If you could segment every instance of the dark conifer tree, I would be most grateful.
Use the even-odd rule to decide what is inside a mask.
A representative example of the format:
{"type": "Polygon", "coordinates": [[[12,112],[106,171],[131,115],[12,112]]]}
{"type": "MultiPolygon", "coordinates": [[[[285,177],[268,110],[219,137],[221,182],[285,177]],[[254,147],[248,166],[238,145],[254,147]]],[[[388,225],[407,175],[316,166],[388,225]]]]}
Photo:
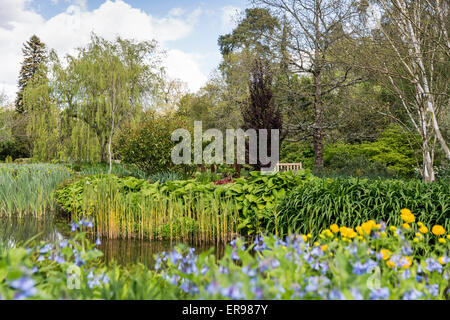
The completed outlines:
{"type": "MultiPolygon", "coordinates": [[[[251,79],[249,85],[250,96],[248,105],[243,108],[242,113],[245,129],[256,129],[258,134],[258,129],[268,129],[268,150],[270,153],[271,140],[270,129],[280,129],[280,144],[286,135],[283,129],[282,113],[280,109],[275,105],[273,96],[272,83],[273,77],[272,72],[268,63],[259,58],[256,58],[251,73],[251,79]]],[[[261,168],[261,164],[259,163],[255,166],[257,169],[261,168]]]]}
{"type": "Polygon", "coordinates": [[[24,57],[21,68],[18,83],[19,90],[17,93],[15,104],[16,110],[19,114],[24,112],[23,97],[24,90],[27,85],[29,81],[34,75],[38,69],[41,63],[45,61],[47,57],[47,53],[45,44],[34,34],[25,44],[22,50],[24,57]]]}

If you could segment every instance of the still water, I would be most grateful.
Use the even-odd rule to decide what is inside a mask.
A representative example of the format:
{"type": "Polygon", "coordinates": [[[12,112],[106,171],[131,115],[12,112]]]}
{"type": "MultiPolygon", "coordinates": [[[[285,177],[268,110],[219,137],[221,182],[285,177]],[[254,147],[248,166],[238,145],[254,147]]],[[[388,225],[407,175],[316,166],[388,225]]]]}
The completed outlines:
{"type": "MultiPolygon", "coordinates": [[[[223,245],[217,245],[209,243],[183,243],[175,241],[165,241],[155,240],[149,241],[129,239],[116,240],[101,239],[101,243],[98,249],[102,251],[104,255],[102,258],[107,264],[113,260],[122,265],[138,263],[142,263],[148,266],[152,267],[154,263],[154,255],[161,252],[170,250],[177,245],[184,245],[195,248],[197,253],[203,252],[210,249],[219,257],[223,255],[224,249],[223,245]]],[[[70,228],[70,221],[65,218],[58,216],[49,216],[39,219],[29,216],[21,218],[0,218],[0,241],[10,246],[14,246],[19,244],[23,244],[31,238],[37,241],[44,241],[55,242],[70,238],[71,233],[70,228]]],[[[95,242],[95,236],[91,239],[95,242]]]]}

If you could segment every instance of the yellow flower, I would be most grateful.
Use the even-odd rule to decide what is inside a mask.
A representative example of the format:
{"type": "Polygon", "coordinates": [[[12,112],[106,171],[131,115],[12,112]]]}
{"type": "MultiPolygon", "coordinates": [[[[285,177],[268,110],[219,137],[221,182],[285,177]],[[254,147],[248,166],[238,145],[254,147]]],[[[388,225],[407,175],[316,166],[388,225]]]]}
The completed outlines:
{"type": "Polygon", "coordinates": [[[417,223],[419,227],[423,227],[425,225],[421,222],[419,222],[417,223]]]}
{"type": "Polygon", "coordinates": [[[425,234],[429,231],[427,227],[424,225],[422,225],[419,229],[420,232],[424,234],[425,234]]]}
{"type": "Polygon", "coordinates": [[[319,242],[313,242],[315,243],[312,245],[317,246],[319,245],[319,242]]]}
{"type": "Polygon", "coordinates": [[[354,229],[361,235],[363,235],[363,228],[362,230],[361,226],[358,226],[354,229]]]}
{"type": "Polygon", "coordinates": [[[302,235],[302,237],[305,243],[306,242],[307,242],[308,239],[306,235],[302,235]]]}
{"type": "Polygon", "coordinates": [[[443,265],[445,264],[444,257],[443,256],[439,258],[438,257],[438,261],[443,265]]]}
{"type": "Polygon", "coordinates": [[[404,208],[400,210],[401,215],[411,215],[412,213],[409,209],[405,208],[404,208]]]}
{"type": "Polygon", "coordinates": [[[405,223],[411,223],[415,221],[415,218],[413,214],[407,209],[402,209],[401,212],[401,217],[405,223]],[[403,211],[406,210],[408,211],[403,211]]]}
{"type": "Polygon", "coordinates": [[[439,243],[443,244],[447,243],[446,242],[445,238],[439,238],[438,241],[439,243]]]}
{"type": "Polygon", "coordinates": [[[422,239],[423,237],[424,236],[420,233],[417,233],[415,234],[417,238],[422,239]]]}
{"type": "Polygon", "coordinates": [[[406,263],[403,263],[402,268],[406,269],[410,267],[412,263],[412,261],[409,256],[404,256],[404,262],[406,263]]]}
{"type": "Polygon", "coordinates": [[[402,226],[404,229],[409,230],[411,228],[409,224],[408,223],[404,223],[402,226]]]}
{"type": "Polygon", "coordinates": [[[445,229],[440,225],[434,225],[432,228],[432,232],[433,234],[438,236],[441,235],[445,234],[445,229]]]}
{"type": "Polygon", "coordinates": [[[326,251],[328,247],[325,243],[324,245],[321,246],[321,250],[324,251],[326,251]]]}
{"type": "Polygon", "coordinates": [[[376,225],[371,219],[371,221],[363,223],[361,226],[361,227],[365,234],[370,235],[372,228],[376,225]]]}
{"type": "Polygon", "coordinates": [[[384,260],[390,259],[388,258],[391,256],[392,252],[390,250],[386,249],[381,249],[380,252],[381,253],[384,260]]]}
{"type": "Polygon", "coordinates": [[[450,233],[448,236],[447,234],[447,239],[449,239],[450,241],[450,233]]]}
{"type": "Polygon", "coordinates": [[[357,233],[351,228],[341,227],[340,231],[343,237],[346,237],[351,239],[356,237],[357,235],[357,233]]]}
{"type": "Polygon", "coordinates": [[[418,243],[420,240],[418,238],[414,238],[413,241],[414,243],[418,243]]]}
{"type": "Polygon", "coordinates": [[[398,229],[394,226],[390,226],[389,229],[390,231],[394,232],[398,229]]]}
{"type": "Polygon", "coordinates": [[[312,238],[312,235],[311,234],[307,234],[307,238],[310,239],[312,238]]]}
{"type": "Polygon", "coordinates": [[[361,240],[365,239],[361,236],[356,237],[360,240],[361,240]]]}
{"type": "Polygon", "coordinates": [[[328,229],[327,229],[323,231],[322,234],[330,238],[334,237],[333,236],[333,233],[328,229]]]}
{"type": "Polygon", "coordinates": [[[339,226],[336,224],[332,224],[330,227],[330,228],[333,233],[337,233],[339,230],[339,226]]]}
{"type": "Polygon", "coordinates": [[[396,267],[395,266],[395,262],[391,260],[387,261],[386,262],[387,266],[391,267],[392,268],[396,267]]]}

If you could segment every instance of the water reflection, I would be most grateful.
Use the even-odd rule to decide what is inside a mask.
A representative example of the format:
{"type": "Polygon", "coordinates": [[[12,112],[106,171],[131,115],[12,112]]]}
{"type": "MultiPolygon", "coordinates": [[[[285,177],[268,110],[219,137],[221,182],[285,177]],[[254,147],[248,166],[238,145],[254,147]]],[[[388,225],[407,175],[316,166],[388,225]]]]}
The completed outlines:
{"type": "Polygon", "coordinates": [[[142,263],[148,266],[154,266],[154,254],[160,253],[164,251],[169,251],[176,246],[187,246],[195,248],[197,253],[203,252],[210,249],[216,254],[216,258],[223,256],[224,250],[224,245],[218,245],[202,243],[191,243],[185,244],[180,242],[155,240],[151,241],[133,240],[111,240],[103,239],[99,248],[104,254],[104,260],[107,264],[113,260],[124,266],[129,263],[142,263]]]}
{"type": "MultiPolygon", "coordinates": [[[[177,245],[186,246],[195,248],[197,253],[203,252],[210,249],[216,254],[216,258],[221,257],[224,251],[224,246],[207,243],[190,243],[184,244],[180,242],[172,241],[148,241],[127,239],[121,240],[115,240],[101,239],[101,243],[98,248],[104,253],[103,259],[107,264],[114,260],[121,265],[126,265],[136,263],[142,263],[151,267],[154,263],[154,255],[161,252],[170,250],[177,245]]],[[[49,241],[54,242],[61,241],[70,237],[70,221],[63,217],[59,216],[55,216],[38,219],[30,216],[19,218],[0,218],[0,242],[9,246],[14,246],[23,244],[32,237],[36,241],[49,241]]],[[[95,236],[91,239],[95,242],[95,236]]]]}

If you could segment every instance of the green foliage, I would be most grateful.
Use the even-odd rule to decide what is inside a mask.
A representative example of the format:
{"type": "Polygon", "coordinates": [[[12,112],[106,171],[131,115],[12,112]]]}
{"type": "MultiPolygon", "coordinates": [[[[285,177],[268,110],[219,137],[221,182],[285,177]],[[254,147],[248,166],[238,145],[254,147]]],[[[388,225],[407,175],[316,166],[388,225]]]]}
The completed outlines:
{"type": "Polygon", "coordinates": [[[149,176],[149,180],[154,183],[156,182],[163,183],[170,181],[181,180],[182,180],[182,176],[180,173],[176,172],[157,172],[159,173],[155,173],[149,176]]]}
{"type": "Polygon", "coordinates": [[[308,168],[312,169],[314,166],[314,151],[311,145],[304,142],[291,142],[283,141],[283,142],[280,148],[280,163],[297,163],[301,161],[303,168],[308,168]]]}
{"type": "Polygon", "coordinates": [[[367,142],[359,144],[345,144],[339,143],[326,146],[324,152],[324,164],[327,169],[331,171],[346,173],[355,176],[371,175],[392,176],[395,174],[402,177],[411,177],[414,173],[414,168],[416,164],[413,151],[411,149],[407,139],[398,127],[393,127],[384,131],[381,135],[379,139],[373,142],[367,142]]]}
{"type": "Polygon", "coordinates": [[[46,210],[51,210],[55,209],[54,196],[54,192],[61,183],[71,177],[72,173],[67,167],[59,165],[43,164],[17,165],[19,164],[0,164],[0,215],[16,215],[31,214],[40,216],[46,213],[46,210]]]}
{"type": "Polygon", "coordinates": [[[305,170],[295,173],[290,171],[284,172],[279,172],[273,175],[264,175],[257,171],[250,172],[249,178],[237,178],[235,183],[217,186],[215,192],[222,195],[235,199],[240,213],[239,229],[244,233],[253,234],[265,228],[265,223],[268,217],[273,216],[277,204],[295,187],[313,178],[309,172],[305,170]]]}
{"type": "MultiPolygon", "coordinates": [[[[82,176],[89,175],[96,175],[101,173],[105,174],[109,172],[109,165],[106,163],[74,163],[67,166],[82,176]]],[[[111,173],[120,177],[127,177],[129,176],[142,179],[146,179],[147,177],[146,173],[139,169],[133,165],[129,165],[116,163],[113,163],[111,173]]]]}
{"type": "MultiPolygon", "coordinates": [[[[326,179],[318,180],[299,186],[290,193],[278,207],[278,224],[283,234],[290,232],[301,232],[305,233],[312,232],[327,228],[333,222],[350,227],[354,227],[364,221],[371,219],[384,221],[388,223],[399,225],[401,220],[398,212],[403,208],[409,208],[420,221],[429,224],[440,224],[450,228],[450,181],[443,181],[427,184],[419,180],[362,180],[354,179],[326,179]]],[[[273,226],[270,230],[274,230],[273,226]]]]}
{"type": "Polygon", "coordinates": [[[115,144],[118,154],[123,162],[135,165],[140,169],[148,174],[151,174],[163,171],[172,171],[176,169],[181,170],[183,165],[174,165],[171,158],[171,152],[176,144],[171,138],[172,132],[177,129],[186,127],[184,121],[177,117],[159,116],[154,114],[148,113],[141,122],[123,129],[117,139],[115,144]]]}
{"type": "Polygon", "coordinates": [[[311,174],[307,171],[301,171],[297,173],[289,172],[280,172],[273,175],[262,175],[258,170],[250,173],[249,177],[236,179],[234,183],[216,185],[208,180],[200,181],[195,179],[168,181],[164,183],[151,183],[147,180],[137,179],[132,177],[120,178],[114,175],[98,175],[85,177],[77,181],[61,187],[56,193],[57,202],[68,211],[81,213],[89,209],[88,203],[93,201],[93,207],[97,208],[99,204],[96,199],[92,200],[86,196],[88,188],[97,193],[111,193],[110,188],[102,189],[101,185],[108,185],[119,193],[124,195],[132,202],[128,203],[132,212],[147,198],[160,203],[169,199],[178,199],[186,210],[192,210],[197,213],[203,210],[209,211],[217,208],[211,208],[211,201],[215,201],[217,207],[220,202],[226,203],[231,201],[239,213],[239,231],[246,234],[252,234],[265,228],[265,223],[269,217],[273,216],[277,203],[284,198],[286,194],[296,186],[312,179],[311,174]]]}

